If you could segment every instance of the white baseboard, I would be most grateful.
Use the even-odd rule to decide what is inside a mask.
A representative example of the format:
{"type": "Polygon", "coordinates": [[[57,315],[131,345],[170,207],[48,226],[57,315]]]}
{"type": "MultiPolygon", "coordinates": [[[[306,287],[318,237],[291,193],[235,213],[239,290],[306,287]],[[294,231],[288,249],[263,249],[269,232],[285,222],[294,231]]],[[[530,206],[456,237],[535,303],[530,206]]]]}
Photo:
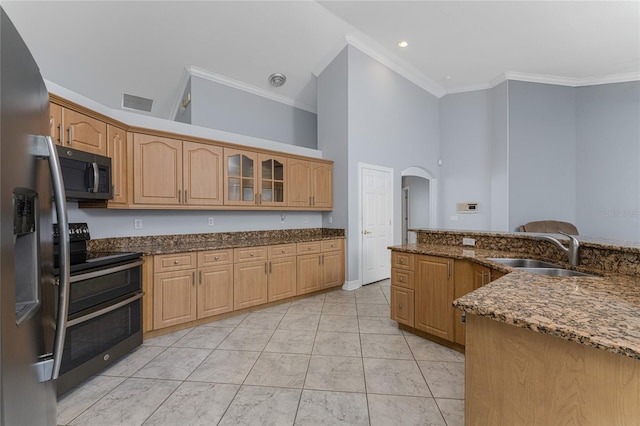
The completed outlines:
{"type": "Polygon", "coordinates": [[[343,290],[346,290],[351,291],[359,288],[363,286],[361,280],[357,279],[358,280],[349,281],[345,281],[345,282],[342,287],[343,290]]]}

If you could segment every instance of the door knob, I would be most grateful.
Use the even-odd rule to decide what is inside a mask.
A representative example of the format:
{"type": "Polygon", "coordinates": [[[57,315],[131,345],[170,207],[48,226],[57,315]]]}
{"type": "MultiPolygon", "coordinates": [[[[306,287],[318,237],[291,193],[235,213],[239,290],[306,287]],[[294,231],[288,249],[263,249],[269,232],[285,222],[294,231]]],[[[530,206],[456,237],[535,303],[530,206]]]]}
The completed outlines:
{"type": "Polygon", "coordinates": [[[367,235],[372,233],[371,232],[366,230],[365,231],[364,229],[363,234],[367,235]]]}

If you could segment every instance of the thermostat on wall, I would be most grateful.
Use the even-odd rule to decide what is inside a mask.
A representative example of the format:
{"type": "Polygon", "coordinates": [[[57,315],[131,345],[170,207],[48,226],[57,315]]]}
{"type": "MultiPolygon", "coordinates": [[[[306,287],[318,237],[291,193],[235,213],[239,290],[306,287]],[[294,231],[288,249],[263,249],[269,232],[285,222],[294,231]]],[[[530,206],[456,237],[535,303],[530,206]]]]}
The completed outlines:
{"type": "Polygon", "coordinates": [[[457,208],[457,213],[477,213],[478,211],[478,203],[474,202],[465,202],[463,203],[458,203],[456,204],[457,208]]]}

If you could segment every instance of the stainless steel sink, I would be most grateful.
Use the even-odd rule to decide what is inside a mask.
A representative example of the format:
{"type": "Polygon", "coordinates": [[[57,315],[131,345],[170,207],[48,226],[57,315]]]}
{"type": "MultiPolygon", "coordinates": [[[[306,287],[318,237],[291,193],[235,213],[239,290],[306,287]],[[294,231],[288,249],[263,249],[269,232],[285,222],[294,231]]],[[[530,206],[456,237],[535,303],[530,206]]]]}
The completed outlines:
{"type": "Polygon", "coordinates": [[[553,268],[541,267],[543,268],[535,267],[524,267],[519,269],[520,270],[542,275],[550,276],[567,277],[597,277],[597,275],[589,274],[577,271],[567,269],[557,268],[553,268]]]}
{"type": "Polygon", "coordinates": [[[487,260],[493,261],[504,265],[519,268],[563,268],[559,265],[548,262],[533,259],[515,258],[487,258],[487,260]]]}

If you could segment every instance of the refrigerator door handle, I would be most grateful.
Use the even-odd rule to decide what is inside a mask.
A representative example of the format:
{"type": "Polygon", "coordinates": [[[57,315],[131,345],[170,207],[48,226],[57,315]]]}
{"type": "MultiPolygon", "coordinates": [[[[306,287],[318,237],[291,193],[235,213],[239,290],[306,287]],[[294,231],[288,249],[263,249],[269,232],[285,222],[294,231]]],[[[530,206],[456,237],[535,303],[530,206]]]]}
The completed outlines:
{"type": "Polygon", "coordinates": [[[68,311],[70,284],[70,254],[69,229],[67,212],[66,197],[62,176],[61,168],[53,139],[49,136],[43,136],[46,140],[48,151],[47,157],[51,174],[56,213],[60,237],[60,258],[59,273],[58,306],[53,353],[53,364],[51,374],[51,379],[56,380],[59,376],[66,333],[66,327],[68,311]]]}

